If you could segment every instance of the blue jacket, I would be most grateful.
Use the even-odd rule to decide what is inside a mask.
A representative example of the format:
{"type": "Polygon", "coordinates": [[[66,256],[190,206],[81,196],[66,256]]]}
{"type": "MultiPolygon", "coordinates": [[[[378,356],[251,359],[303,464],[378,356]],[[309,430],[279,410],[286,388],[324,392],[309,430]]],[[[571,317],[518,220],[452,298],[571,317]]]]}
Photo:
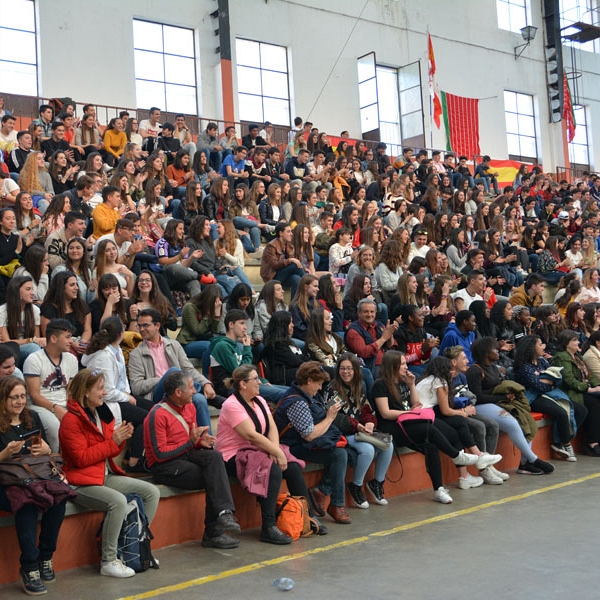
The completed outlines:
{"type": "Polygon", "coordinates": [[[471,345],[475,339],[475,332],[469,332],[464,334],[459,330],[455,323],[450,323],[447,327],[439,348],[439,354],[443,356],[444,349],[453,346],[461,346],[464,350],[469,362],[469,365],[473,364],[473,360],[471,352],[471,345]]]}

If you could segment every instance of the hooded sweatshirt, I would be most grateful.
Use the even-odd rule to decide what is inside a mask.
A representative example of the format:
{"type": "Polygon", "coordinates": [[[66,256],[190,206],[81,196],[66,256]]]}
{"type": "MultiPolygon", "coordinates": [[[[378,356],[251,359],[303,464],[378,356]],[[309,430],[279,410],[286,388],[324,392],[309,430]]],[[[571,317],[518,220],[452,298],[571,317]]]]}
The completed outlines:
{"type": "Polygon", "coordinates": [[[439,348],[439,355],[443,356],[443,353],[446,348],[454,346],[461,346],[463,349],[469,361],[469,365],[473,364],[473,360],[471,352],[471,345],[475,339],[475,332],[470,332],[464,333],[457,327],[455,323],[450,323],[447,327],[439,348]]]}

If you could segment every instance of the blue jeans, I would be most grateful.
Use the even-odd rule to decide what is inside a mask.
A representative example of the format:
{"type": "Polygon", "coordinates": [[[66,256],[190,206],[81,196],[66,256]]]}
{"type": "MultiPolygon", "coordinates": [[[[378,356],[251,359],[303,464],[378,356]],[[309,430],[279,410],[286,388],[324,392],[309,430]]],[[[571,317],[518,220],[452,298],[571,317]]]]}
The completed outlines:
{"type": "Polygon", "coordinates": [[[31,342],[31,343],[24,344],[19,347],[20,354],[19,359],[17,366],[21,368],[27,357],[31,354],[41,349],[39,345],[35,343],[31,342]]]}
{"type": "MultiPolygon", "coordinates": [[[[197,393],[192,396],[192,401],[196,409],[196,421],[198,426],[209,426],[209,432],[212,433],[210,417],[207,400],[205,396],[201,392],[200,385],[197,383],[193,383],[197,393]]],[[[152,399],[155,404],[161,401],[165,395],[164,386],[164,379],[170,372],[182,370],[177,367],[171,367],[160,379],[154,390],[152,399]]]]}
{"type": "Polygon", "coordinates": [[[278,270],[274,278],[281,283],[282,287],[291,287],[291,296],[294,297],[301,278],[305,274],[303,270],[298,267],[294,264],[291,264],[279,270],[278,270]]]}
{"type": "Polygon", "coordinates": [[[560,281],[567,273],[559,271],[550,271],[552,272],[541,273],[546,280],[546,281],[552,285],[557,285],[560,281]]]}
{"type": "Polygon", "coordinates": [[[186,344],[183,348],[186,355],[190,358],[201,359],[202,361],[202,372],[208,379],[208,375],[210,366],[210,342],[207,340],[197,340],[186,344]]]}
{"type": "Polygon", "coordinates": [[[285,386],[273,385],[259,384],[259,392],[262,397],[269,403],[276,404],[284,395],[288,388],[285,386]]]}
{"type": "MultiPolygon", "coordinates": [[[[256,221],[242,217],[233,217],[233,223],[236,229],[241,230],[247,230],[249,233],[255,250],[259,248],[261,244],[261,240],[260,229],[256,221]]],[[[248,236],[240,236],[242,240],[248,236]]]]}
{"type": "Polygon", "coordinates": [[[375,458],[375,479],[380,482],[385,481],[387,470],[391,462],[393,455],[393,444],[391,444],[387,450],[381,450],[372,445],[367,442],[357,442],[354,435],[345,435],[348,443],[347,451],[354,454],[354,468],[352,482],[358,486],[362,486],[369,467],[375,458]]]}
{"type": "Polygon", "coordinates": [[[244,283],[252,287],[251,283],[247,276],[241,267],[237,267],[234,269],[230,269],[230,274],[219,274],[215,271],[215,276],[218,284],[225,290],[227,296],[230,294],[238,283],[244,283]]]}

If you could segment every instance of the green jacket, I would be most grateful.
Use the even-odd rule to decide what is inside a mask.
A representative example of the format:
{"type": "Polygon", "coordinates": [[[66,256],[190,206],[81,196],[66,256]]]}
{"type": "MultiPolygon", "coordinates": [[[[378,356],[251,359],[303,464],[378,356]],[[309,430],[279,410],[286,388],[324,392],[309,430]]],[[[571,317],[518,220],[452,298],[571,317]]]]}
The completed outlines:
{"type": "Polygon", "coordinates": [[[209,340],[218,332],[220,320],[212,318],[209,314],[200,319],[200,313],[194,304],[188,302],[183,306],[182,313],[182,327],[176,339],[183,346],[195,341],[202,340],[209,340]]]}
{"type": "Polygon", "coordinates": [[[563,367],[562,375],[563,379],[560,388],[567,393],[571,400],[583,404],[583,394],[591,387],[595,387],[600,383],[596,377],[591,372],[587,381],[585,380],[583,375],[573,358],[567,351],[559,351],[553,358],[551,362],[552,366],[563,367]]]}

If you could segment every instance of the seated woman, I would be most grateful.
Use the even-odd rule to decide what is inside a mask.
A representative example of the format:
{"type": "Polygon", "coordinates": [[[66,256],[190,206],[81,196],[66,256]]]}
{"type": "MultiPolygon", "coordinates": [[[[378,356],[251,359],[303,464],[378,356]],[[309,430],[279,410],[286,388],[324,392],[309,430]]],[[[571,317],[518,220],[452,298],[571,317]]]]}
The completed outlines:
{"type": "Polygon", "coordinates": [[[311,313],[306,336],[306,344],[304,350],[309,359],[319,362],[329,368],[328,372],[332,373],[331,369],[335,366],[340,355],[346,351],[345,347],[341,338],[332,329],[333,320],[331,312],[322,308],[317,308],[311,313]]]}
{"type": "Polygon", "coordinates": [[[118,256],[118,249],[115,243],[109,239],[104,239],[98,243],[96,258],[96,278],[98,281],[106,274],[111,274],[116,277],[120,287],[125,296],[129,297],[132,293],[135,281],[135,275],[124,265],[117,262],[118,256]]]}
{"type": "Polygon", "coordinates": [[[329,381],[329,375],[323,370],[318,362],[311,361],[302,363],[296,374],[296,382],[291,385],[282,401],[278,403],[274,416],[278,430],[282,432],[281,441],[289,446],[292,454],[300,459],[318,463],[324,465],[325,469],[323,477],[317,486],[309,489],[309,500],[312,510],[319,516],[325,516],[327,497],[332,496],[326,512],[339,524],[351,524],[351,519],[345,508],[344,480],[346,475],[347,455],[345,449],[336,446],[341,436],[341,432],[333,423],[341,407],[340,403],[335,403],[326,408],[318,393],[324,383],[329,381]]]}
{"type": "Polygon", "coordinates": [[[316,298],[319,288],[317,276],[308,274],[301,277],[296,294],[290,304],[290,310],[294,326],[294,333],[293,337],[304,342],[311,312],[318,306],[316,298]]]}
{"type": "Polygon", "coordinates": [[[81,299],[75,275],[66,271],[57,274],[52,278],[48,292],[40,309],[41,314],[40,325],[41,336],[46,337],[46,328],[50,320],[57,318],[66,320],[73,326],[73,333],[70,351],[77,356],[82,355],[92,336],[91,317],[90,310],[87,304],[81,299]]]}
{"type": "Polygon", "coordinates": [[[392,297],[389,304],[389,316],[390,320],[396,320],[399,324],[401,321],[401,311],[403,306],[411,304],[418,305],[416,294],[418,287],[418,282],[416,276],[412,273],[408,272],[403,274],[398,280],[397,291],[392,297]]]}
{"type": "Polygon", "coordinates": [[[158,282],[155,276],[151,271],[143,270],[139,275],[136,280],[131,298],[129,317],[132,322],[135,318],[133,314],[137,315],[142,309],[153,308],[159,311],[161,315],[163,324],[165,328],[175,332],[178,328],[177,321],[177,315],[172,305],[160,289],[158,282]]]}
{"type": "Polygon", "coordinates": [[[538,265],[538,270],[550,284],[556,285],[570,270],[571,266],[570,260],[562,256],[560,249],[560,241],[558,236],[549,236],[545,243],[545,247],[539,258],[538,265]]]}
{"type": "Polygon", "coordinates": [[[264,338],[263,360],[266,368],[266,378],[274,385],[289,386],[295,379],[297,369],[304,361],[302,350],[291,340],[294,327],[291,314],[286,311],[277,311],[272,317],[267,327],[264,338]]]}
{"type": "Polygon", "coordinates": [[[383,245],[376,271],[378,286],[381,291],[384,300],[389,300],[397,290],[399,278],[402,274],[401,260],[400,255],[400,243],[393,239],[389,239],[383,245]]]}
{"type": "Polygon", "coordinates": [[[402,322],[394,334],[398,349],[405,354],[405,359],[410,371],[415,374],[421,374],[425,368],[425,364],[429,359],[434,348],[438,347],[440,342],[439,338],[434,338],[427,334],[424,328],[424,317],[422,311],[418,306],[412,305],[405,305],[402,309],[401,316],[402,322]]]}
{"type": "Polygon", "coordinates": [[[358,254],[358,250],[354,250],[352,246],[352,233],[350,229],[342,227],[335,231],[335,243],[330,246],[329,251],[329,267],[331,272],[336,277],[341,274],[345,275],[358,254]]]}
{"type": "MultiPolygon", "coordinates": [[[[359,301],[364,298],[368,298],[376,303],[376,299],[372,292],[372,283],[370,278],[366,275],[359,275],[353,278],[352,285],[345,287],[348,292],[344,297],[342,303],[344,320],[349,322],[356,321],[358,317],[357,310],[357,306],[359,301]]],[[[376,319],[384,323],[388,320],[383,318],[384,314],[382,307],[385,307],[387,316],[387,306],[382,303],[377,303],[377,312],[376,319]]]]}
{"type": "MultiPolygon", "coordinates": [[[[245,249],[251,254],[259,250],[261,246],[261,230],[266,229],[267,225],[261,223],[257,205],[255,201],[250,198],[248,187],[245,183],[241,183],[236,186],[233,199],[229,207],[229,214],[232,219],[236,230],[240,236],[245,249]]],[[[264,183],[260,182],[262,184],[264,192],[264,183]]]]}
{"type": "Polygon", "coordinates": [[[284,301],[284,290],[280,282],[276,280],[268,281],[263,287],[256,302],[254,325],[252,337],[256,344],[262,341],[269,321],[274,313],[281,310],[287,311],[288,308],[284,301]]]}
{"type": "Polygon", "coordinates": [[[20,368],[28,356],[41,348],[45,347],[46,340],[40,335],[40,308],[33,303],[34,291],[31,277],[23,276],[13,276],[8,284],[6,292],[6,303],[0,306],[0,342],[4,343],[11,342],[18,344],[20,353],[17,364],[20,368]]]}
{"type": "Polygon", "coordinates": [[[65,461],[64,471],[69,483],[77,487],[77,497],[74,502],[89,509],[107,512],[102,527],[102,559],[100,575],[122,578],[135,576],[135,571],[124,565],[117,555],[117,545],[119,533],[127,511],[127,493],[136,493],[142,497],[149,524],[154,519],[161,493],[155,485],[139,479],[126,477],[114,460],[122,451],[126,441],[132,437],[134,429],[133,424],[124,422],[116,428],[113,413],[104,403],[106,393],[103,373],[83,368],[68,384],[68,410],[61,422],[59,433],[61,451],[65,461]]]}
{"type": "Polygon", "coordinates": [[[562,382],[559,388],[567,394],[573,403],[583,404],[587,410],[587,416],[584,421],[585,439],[586,443],[585,448],[590,456],[600,457],[600,379],[590,372],[581,355],[579,337],[577,333],[569,330],[565,330],[559,334],[557,341],[558,351],[554,356],[551,362],[551,366],[562,367],[562,382]]]}
{"type": "Polygon", "coordinates": [[[42,220],[38,209],[34,208],[32,195],[26,192],[20,192],[17,196],[16,200],[14,204],[14,208],[16,219],[16,229],[15,233],[19,233],[23,239],[25,246],[30,247],[39,237],[50,234],[42,232],[42,220]]]}
{"type": "Polygon", "coordinates": [[[67,242],[66,251],[67,257],[64,264],[58,265],[52,272],[52,279],[59,273],[67,271],[73,274],[76,278],[81,299],[86,303],[90,303],[95,298],[98,285],[97,279],[92,279],[92,272],[89,266],[88,255],[86,249],[86,242],[83,238],[73,237],[67,242]]]}
{"type": "MultiPolygon", "coordinates": [[[[239,283],[232,291],[223,307],[223,318],[229,310],[241,310],[246,313],[247,318],[246,322],[247,326],[247,331],[250,335],[255,359],[262,350],[261,340],[257,342],[254,337],[255,322],[256,314],[255,307],[253,301],[253,291],[250,285],[243,283],[239,283]]],[[[220,331],[224,333],[224,325],[220,331]]]]}
{"type": "Polygon", "coordinates": [[[184,223],[185,230],[188,231],[192,221],[195,217],[204,214],[202,206],[203,192],[200,184],[196,181],[191,181],[187,183],[185,195],[180,204],[178,218],[180,218],[184,223]]]}
{"type": "Polygon", "coordinates": [[[596,268],[590,268],[583,273],[582,284],[579,300],[582,304],[585,304],[593,302],[600,302],[600,289],[599,285],[600,275],[600,271],[596,268]]]}
{"type": "MultiPolygon", "coordinates": [[[[238,284],[243,283],[251,285],[250,281],[244,270],[245,263],[244,254],[244,249],[231,220],[225,219],[217,223],[217,233],[218,237],[214,243],[216,252],[217,276],[217,281],[220,281],[219,276],[225,275],[237,279],[238,284]]],[[[232,289],[228,289],[228,293],[231,293],[232,289]]]]}
{"type": "Polygon", "coordinates": [[[127,376],[125,361],[120,345],[125,331],[123,323],[119,316],[110,316],[102,321],[100,330],[93,336],[82,359],[83,366],[103,374],[106,394],[104,401],[113,414],[117,427],[122,421],[133,424],[134,429],[129,450],[126,456],[128,463],[124,468],[126,472],[145,472],[143,457],[144,456],[143,423],[145,417],[154,405],[153,401],[136,398],[132,395],[127,376]]]}
{"type": "Polygon", "coordinates": [[[546,352],[549,356],[547,358],[554,354],[558,349],[557,343],[558,335],[567,328],[556,307],[549,305],[541,305],[535,312],[536,319],[532,327],[532,334],[539,336],[546,347],[546,352]]]}
{"type": "Polygon", "coordinates": [[[129,331],[137,331],[136,317],[137,319],[137,308],[133,309],[131,301],[124,296],[120,287],[119,282],[115,276],[111,274],[105,274],[99,279],[97,297],[89,305],[91,316],[92,333],[97,333],[100,329],[100,324],[106,319],[112,316],[118,316],[129,331]]]}
{"type": "Polygon", "coordinates": [[[80,165],[75,165],[69,166],[67,157],[64,151],[58,150],[49,157],[49,167],[48,171],[51,178],[55,194],[61,194],[73,188],[75,184],[76,173],[81,169],[80,165]]]}
{"type": "Polygon", "coordinates": [[[550,416],[554,423],[554,441],[551,445],[551,449],[560,457],[570,462],[577,461],[571,442],[587,415],[587,409],[581,404],[571,401],[567,395],[556,389],[555,380],[549,377],[544,377],[544,373],[550,366],[549,362],[544,358],[545,346],[540,337],[531,335],[523,338],[516,349],[513,370],[514,380],[526,387],[526,396],[533,411],[537,411],[550,416]]]}
{"type": "MultiPolygon", "coordinates": [[[[451,360],[445,357],[438,356],[429,361],[416,387],[422,407],[434,409],[436,416],[436,423],[439,428],[442,422],[456,431],[463,447],[479,458],[475,466],[481,471],[499,462],[503,457],[498,454],[492,455],[479,449],[476,444],[469,427],[467,418],[476,414],[476,408],[471,404],[464,408],[455,408],[453,400],[450,396],[453,377],[451,360]]],[[[484,482],[483,478],[470,475],[465,467],[459,467],[459,489],[467,489],[481,486],[484,482]]]]}
{"type": "Polygon", "coordinates": [[[316,271],[316,267],[318,267],[320,259],[319,255],[314,252],[314,245],[315,237],[311,230],[310,226],[300,223],[293,229],[293,235],[292,244],[294,248],[294,255],[300,262],[303,269],[308,273],[316,275],[319,277],[325,274],[325,271],[316,271]]]}
{"type": "MultiPolygon", "coordinates": [[[[256,369],[253,365],[241,365],[233,371],[233,394],[224,402],[219,416],[218,427],[219,434],[215,448],[222,453],[228,473],[243,481],[252,477],[240,460],[243,454],[260,452],[263,456],[264,465],[269,471],[268,479],[265,483],[264,494],[256,496],[261,508],[262,522],[260,541],[280,545],[292,543],[292,538],[283,533],[276,525],[276,503],[282,479],[286,480],[290,494],[308,497],[308,490],[301,471],[303,463],[290,454],[288,447],[280,444],[277,427],[266,402],[259,394],[259,379],[256,369]]],[[[316,518],[315,511],[311,507],[310,514],[314,521],[311,526],[318,535],[325,535],[328,531],[316,518]]]]}
{"type": "Polygon", "coordinates": [[[64,216],[71,210],[70,197],[62,195],[64,196],[55,196],[50,203],[44,215],[42,222],[44,228],[47,236],[48,236],[60,230],[64,227],[64,216]]]}
{"type": "Polygon", "coordinates": [[[49,271],[48,255],[44,247],[38,244],[33,244],[27,251],[22,260],[22,266],[16,269],[13,277],[24,276],[29,276],[32,280],[34,295],[33,303],[40,306],[48,290],[49,280],[48,270],[49,271]]]}
{"type": "Polygon", "coordinates": [[[579,339],[582,346],[587,341],[588,337],[586,333],[586,329],[584,320],[585,310],[582,304],[578,302],[571,302],[567,307],[564,320],[567,329],[574,331],[579,335],[579,339]]]}
{"type": "Polygon", "coordinates": [[[333,331],[343,338],[344,332],[344,317],[342,307],[342,298],[340,292],[340,287],[336,280],[330,272],[319,277],[317,298],[318,302],[323,308],[331,313],[333,320],[333,331]]]}
{"type": "MultiPolygon", "coordinates": [[[[61,525],[65,515],[67,496],[47,510],[41,510],[33,503],[26,503],[14,512],[15,527],[20,551],[20,567],[19,576],[25,593],[29,595],[41,595],[47,592],[45,583],[55,582],[53,558],[61,525]],[[38,544],[38,518],[41,511],[42,515],[38,544]]],[[[37,414],[27,408],[27,393],[23,380],[11,375],[0,380],[0,461],[9,461],[15,455],[43,456],[51,453],[43,426],[37,414]],[[20,435],[37,429],[41,434],[25,441],[20,435]]],[[[0,485],[0,510],[13,512],[5,487],[0,485]]]]}
{"type": "Polygon", "coordinates": [[[28,156],[19,175],[18,184],[21,190],[30,194],[33,198],[33,203],[40,211],[42,215],[55,194],[51,178],[46,169],[44,156],[43,152],[31,151],[28,156]]]}
{"type": "Polygon", "coordinates": [[[532,439],[527,439],[517,419],[507,412],[499,403],[505,403],[513,399],[514,394],[496,394],[492,391],[502,380],[499,370],[495,364],[499,358],[498,342],[494,338],[488,337],[481,337],[474,341],[471,348],[474,363],[466,373],[469,389],[477,396],[477,413],[494,420],[498,423],[500,431],[507,433],[508,437],[521,453],[521,460],[517,473],[533,475],[550,474],[554,469],[553,465],[538,458],[531,448],[532,439]]]}
{"type": "MultiPolygon", "coordinates": [[[[576,302],[580,295],[581,289],[581,282],[576,278],[569,281],[561,291],[563,293],[559,296],[557,291],[554,304],[563,318],[565,318],[568,306],[571,304],[576,302]]],[[[569,277],[575,273],[565,276],[561,281],[561,285],[569,277]]]]}
{"type": "Polygon", "coordinates": [[[326,403],[339,403],[341,407],[336,421],[348,443],[346,448],[350,455],[355,455],[352,481],[348,483],[348,489],[355,507],[363,509],[369,508],[369,504],[363,495],[362,486],[369,467],[375,461],[374,478],[365,484],[376,505],[387,505],[383,487],[388,469],[393,456],[394,449],[392,444],[384,451],[367,442],[355,440],[356,432],[372,433],[377,422],[367,399],[367,390],[362,375],[369,370],[363,370],[357,357],[353,353],[345,352],[338,357],[333,376],[325,394],[326,403]]]}
{"type": "Polygon", "coordinates": [[[427,331],[441,339],[447,326],[456,317],[456,312],[450,292],[452,287],[452,277],[445,275],[441,275],[436,278],[433,286],[433,290],[429,295],[428,300],[431,311],[426,327],[427,331]]]}
{"type": "Polygon", "coordinates": [[[452,428],[447,427],[450,438],[438,428],[437,422],[426,422],[422,420],[409,420],[398,424],[398,417],[403,413],[422,408],[415,383],[415,376],[408,369],[404,354],[390,349],[384,355],[380,369],[380,378],[374,382],[369,396],[377,418],[377,428],[381,431],[392,434],[396,446],[406,446],[425,455],[428,473],[434,487],[434,501],[446,504],[454,502],[448,489],[444,487],[439,451],[449,456],[456,466],[466,466],[476,464],[478,456],[466,454],[463,450],[459,450],[460,442],[456,433],[452,428]]]}
{"type": "Polygon", "coordinates": [[[182,308],[182,325],[176,339],[181,345],[186,355],[191,358],[201,359],[203,373],[208,374],[210,365],[210,339],[219,332],[220,327],[223,317],[223,310],[222,293],[219,285],[214,284],[206,286],[202,292],[193,296],[182,308]]]}

